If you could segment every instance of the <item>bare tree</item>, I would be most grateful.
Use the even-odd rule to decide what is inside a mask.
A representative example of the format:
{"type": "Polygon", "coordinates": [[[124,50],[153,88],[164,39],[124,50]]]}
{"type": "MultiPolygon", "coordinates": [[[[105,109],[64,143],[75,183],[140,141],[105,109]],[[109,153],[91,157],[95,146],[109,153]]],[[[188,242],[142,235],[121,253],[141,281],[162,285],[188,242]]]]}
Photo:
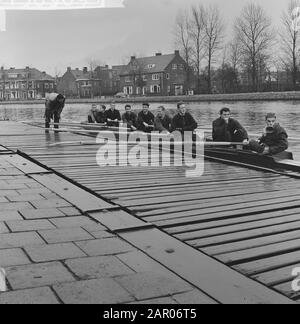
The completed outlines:
{"type": "Polygon", "coordinates": [[[235,32],[237,39],[240,43],[242,56],[244,62],[250,69],[253,92],[258,90],[258,74],[259,66],[261,66],[261,58],[267,59],[270,50],[272,46],[273,33],[271,27],[271,21],[261,6],[251,3],[243,9],[240,17],[235,20],[235,32]]]}
{"type": "Polygon", "coordinates": [[[296,90],[297,86],[298,78],[298,66],[299,62],[298,57],[300,32],[297,24],[298,20],[295,14],[296,14],[295,10],[299,5],[299,1],[295,0],[290,0],[287,9],[283,12],[282,17],[282,28],[279,33],[282,53],[282,61],[286,63],[287,70],[291,71],[292,77],[293,90],[296,90]]]}
{"type": "Polygon", "coordinates": [[[241,63],[242,54],[241,51],[241,45],[239,41],[235,38],[229,43],[228,48],[228,59],[230,64],[236,73],[238,73],[238,68],[241,63]]]}
{"type": "Polygon", "coordinates": [[[203,59],[205,55],[205,48],[204,44],[205,34],[205,27],[204,23],[205,15],[205,8],[201,5],[193,6],[191,12],[190,34],[192,42],[192,57],[193,65],[197,74],[197,92],[200,93],[200,87],[201,79],[200,81],[201,69],[201,64],[203,59]]]}
{"type": "Polygon", "coordinates": [[[183,57],[188,65],[192,64],[191,63],[191,52],[192,48],[191,31],[191,26],[189,14],[187,10],[183,11],[184,10],[180,10],[176,18],[175,26],[174,30],[175,42],[176,47],[180,50],[183,57]]]}
{"type": "Polygon", "coordinates": [[[87,59],[87,63],[89,67],[90,72],[93,73],[94,71],[98,66],[105,65],[100,59],[92,58],[92,57],[87,59]]]}
{"type": "Polygon", "coordinates": [[[184,59],[186,63],[187,83],[189,89],[190,86],[190,78],[192,62],[192,44],[191,29],[191,25],[189,13],[187,10],[180,10],[177,15],[174,29],[175,43],[176,48],[180,50],[181,54],[184,59]]]}
{"type": "Polygon", "coordinates": [[[208,75],[207,79],[208,85],[208,90],[210,94],[212,90],[212,80],[211,75],[212,69],[212,65],[214,62],[217,53],[221,50],[222,46],[223,39],[224,33],[224,28],[225,28],[223,20],[220,13],[219,7],[215,5],[211,5],[206,10],[205,8],[203,17],[204,33],[204,49],[208,64],[208,75]]]}

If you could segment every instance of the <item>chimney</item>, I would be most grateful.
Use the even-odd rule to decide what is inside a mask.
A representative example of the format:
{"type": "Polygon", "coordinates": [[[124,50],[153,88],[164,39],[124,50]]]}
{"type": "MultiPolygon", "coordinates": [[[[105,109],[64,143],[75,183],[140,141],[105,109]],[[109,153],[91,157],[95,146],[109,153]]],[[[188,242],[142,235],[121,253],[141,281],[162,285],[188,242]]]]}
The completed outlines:
{"type": "Polygon", "coordinates": [[[176,56],[180,56],[180,51],[179,50],[175,50],[175,54],[176,56]]]}
{"type": "Polygon", "coordinates": [[[156,53],[156,56],[162,56],[162,53],[158,52],[160,53],[156,53]]]}
{"type": "Polygon", "coordinates": [[[70,72],[71,72],[71,67],[67,67],[67,71],[70,72]]]}
{"type": "Polygon", "coordinates": [[[131,56],[131,61],[136,60],[136,56],[131,56]]]}
{"type": "Polygon", "coordinates": [[[30,69],[29,66],[26,66],[26,70],[29,70],[30,69]]]}
{"type": "Polygon", "coordinates": [[[10,67],[10,70],[16,69],[14,67],[10,67]]]}
{"type": "Polygon", "coordinates": [[[83,72],[86,73],[88,72],[88,68],[87,67],[83,67],[83,72]]]}

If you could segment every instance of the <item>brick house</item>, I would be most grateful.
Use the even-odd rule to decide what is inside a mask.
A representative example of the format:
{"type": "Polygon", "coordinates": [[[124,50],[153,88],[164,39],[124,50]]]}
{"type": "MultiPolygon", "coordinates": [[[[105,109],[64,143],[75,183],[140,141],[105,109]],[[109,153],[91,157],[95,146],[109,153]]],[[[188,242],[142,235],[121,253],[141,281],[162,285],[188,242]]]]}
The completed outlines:
{"type": "Polygon", "coordinates": [[[5,69],[1,66],[0,73],[0,100],[15,100],[40,99],[45,98],[46,94],[52,92],[56,90],[56,86],[55,79],[51,76],[46,73],[47,72],[42,72],[35,68],[27,67],[23,69],[9,68],[11,69],[5,69]]]}
{"type": "Polygon", "coordinates": [[[186,63],[180,55],[178,50],[173,53],[175,54],[163,55],[159,53],[152,57],[140,58],[132,57],[128,65],[123,68],[120,74],[120,87],[124,93],[131,95],[169,96],[170,95],[181,95],[187,93],[187,82],[186,63]]]}
{"type": "Polygon", "coordinates": [[[84,67],[81,71],[79,68],[73,69],[70,67],[68,67],[64,75],[59,79],[57,87],[58,92],[63,94],[68,98],[90,98],[97,97],[101,96],[101,85],[100,81],[97,77],[94,72],[88,71],[87,67],[84,67]]]}

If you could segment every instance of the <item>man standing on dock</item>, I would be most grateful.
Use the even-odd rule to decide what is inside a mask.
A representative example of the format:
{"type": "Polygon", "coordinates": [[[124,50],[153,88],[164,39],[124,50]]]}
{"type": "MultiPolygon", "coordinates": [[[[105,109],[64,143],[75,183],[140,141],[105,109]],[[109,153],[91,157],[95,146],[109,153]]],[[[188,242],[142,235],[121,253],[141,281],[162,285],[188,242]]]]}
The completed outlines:
{"type": "Polygon", "coordinates": [[[45,108],[46,106],[45,113],[45,124],[46,132],[49,132],[50,124],[52,118],[54,121],[54,128],[57,129],[59,128],[59,125],[61,114],[65,105],[65,98],[63,95],[55,93],[51,93],[46,97],[45,108]]]}
{"type": "Polygon", "coordinates": [[[212,134],[214,142],[242,142],[248,145],[248,134],[244,127],[236,120],[231,117],[231,112],[229,108],[222,108],[220,112],[220,117],[213,122],[213,129],[212,134]]]}

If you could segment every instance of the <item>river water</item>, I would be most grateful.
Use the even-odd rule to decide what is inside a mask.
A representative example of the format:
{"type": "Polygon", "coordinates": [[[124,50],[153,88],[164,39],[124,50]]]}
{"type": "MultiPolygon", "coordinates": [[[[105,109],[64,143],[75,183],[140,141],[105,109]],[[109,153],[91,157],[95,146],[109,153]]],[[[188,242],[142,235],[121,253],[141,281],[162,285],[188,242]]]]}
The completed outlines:
{"type": "MultiPolygon", "coordinates": [[[[234,118],[237,118],[246,128],[251,133],[262,133],[264,126],[264,117],[267,112],[276,112],[280,123],[287,131],[290,137],[299,138],[299,141],[290,141],[290,150],[294,152],[295,159],[300,161],[300,101],[273,101],[271,102],[231,102],[233,103],[209,102],[189,103],[188,108],[195,117],[198,122],[200,127],[206,128],[210,128],[212,121],[218,117],[218,113],[221,108],[225,106],[231,108],[234,118]]],[[[0,105],[0,120],[6,118],[17,121],[34,120],[43,118],[44,110],[44,105],[40,104],[30,106],[28,105],[0,105]]],[[[63,120],[68,121],[82,122],[87,120],[87,114],[91,107],[91,104],[67,104],[62,115],[63,120]]],[[[176,105],[171,103],[163,104],[169,110],[171,115],[175,114],[176,110],[176,105]]],[[[150,109],[155,110],[161,104],[157,103],[153,103],[150,109]]],[[[141,109],[141,104],[134,104],[133,109],[137,111],[141,109]]],[[[124,112],[124,105],[117,103],[117,108],[124,112]]]]}

